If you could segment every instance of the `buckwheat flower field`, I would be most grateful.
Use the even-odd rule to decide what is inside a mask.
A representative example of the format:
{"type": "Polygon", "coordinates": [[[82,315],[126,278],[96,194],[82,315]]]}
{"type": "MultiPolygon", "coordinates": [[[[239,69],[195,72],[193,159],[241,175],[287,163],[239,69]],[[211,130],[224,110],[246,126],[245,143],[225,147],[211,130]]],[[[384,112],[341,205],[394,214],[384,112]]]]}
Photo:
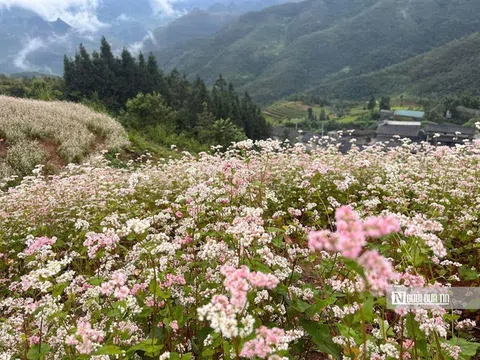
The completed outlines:
{"type": "Polygon", "coordinates": [[[390,284],[423,287],[480,286],[480,145],[474,143],[451,148],[407,143],[397,148],[372,147],[341,154],[334,145],[314,149],[301,145],[285,146],[275,141],[255,142],[239,142],[224,154],[185,155],[180,159],[154,163],[144,159],[123,169],[111,168],[101,162],[68,167],[62,174],[44,178],[38,173],[0,195],[0,359],[347,359],[475,359],[479,340],[478,310],[387,310],[385,292],[390,284]]]}

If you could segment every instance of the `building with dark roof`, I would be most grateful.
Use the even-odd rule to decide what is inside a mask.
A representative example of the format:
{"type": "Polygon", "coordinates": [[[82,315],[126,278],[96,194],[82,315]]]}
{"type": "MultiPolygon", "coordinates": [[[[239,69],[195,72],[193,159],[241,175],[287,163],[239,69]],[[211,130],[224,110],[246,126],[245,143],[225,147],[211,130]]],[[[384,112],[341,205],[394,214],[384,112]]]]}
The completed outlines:
{"type": "Polygon", "coordinates": [[[398,137],[403,138],[407,138],[413,141],[420,141],[424,140],[424,136],[422,131],[420,123],[414,124],[409,123],[408,125],[390,124],[388,122],[378,125],[376,132],[376,137],[377,141],[388,141],[394,139],[398,137]]]}
{"type": "Polygon", "coordinates": [[[462,114],[473,117],[480,117],[480,109],[478,109],[468,108],[463,106],[460,106],[456,107],[456,110],[462,114]]]}
{"type": "Polygon", "coordinates": [[[440,125],[427,125],[425,132],[426,137],[429,142],[436,144],[450,145],[463,143],[463,140],[473,140],[475,133],[475,129],[473,128],[456,125],[446,124],[442,124],[440,125]]]}
{"type": "Polygon", "coordinates": [[[388,110],[381,109],[379,112],[380,118],[380,120],[385,120],[393,118],[394,112],[396,111],[388,110]]]}

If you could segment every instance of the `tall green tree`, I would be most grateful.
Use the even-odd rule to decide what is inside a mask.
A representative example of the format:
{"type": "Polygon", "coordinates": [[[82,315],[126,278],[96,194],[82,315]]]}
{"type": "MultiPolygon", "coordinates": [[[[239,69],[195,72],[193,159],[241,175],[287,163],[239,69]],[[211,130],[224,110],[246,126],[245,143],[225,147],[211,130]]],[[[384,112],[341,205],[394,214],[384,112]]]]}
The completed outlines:
{"type": "Polygon", "coordinates": [[[132,98],[136,96],[139,91],[138,67],[134,59],[130,53],[127,49],[123,49],[121,54],[120,65],[118,71],[118,83],[119,99],[121,103],[126,103],[127,100],[132,98]]]}
{"type": "Polygon", "coordinates": [[[372,95],[368,103],[367,108],[369,110],[373,111],[375,109],[376,105],[376,100],[374,96],[372,95]]]}
{"type": "Polygon", "coordinates": [[[94,51],[91,56],[81,44],[74,59],[64,57],[64,77],[68,99],[83,102],[100,109],[119,114],[124,113],[123,122],[127,127],[139,129],[154,129],[148,134],[154,134],[158,140],[169,132],[184,136],[197,136],[202,126],[207,126],[211,132],[215,123],[215,129],[227,129],[233,135],[238,128],[252,139],[263,139],[269,135],[269,127],[259,107],[255,104],[247,93],[240,99],[232,84],[219,75],[210,92],[203,80],[198,78],[191,82],[182,74],[174,68],[167,76],[161,71],[155,58],[151,53],[147,60],[143,54],[139,54],[138,60],[125,48],[119,57],[115,57],[108,42],[102,38],[99,52],[94,51]],[[213,118],[205,125],[204,118],[213,118]]]}
{"type": "Polygon", "coordinates": [[[381,111],[382,110],[390,110],[391,108],[391,98],[388,96],[382,96],[379,107],[381,111]]]}

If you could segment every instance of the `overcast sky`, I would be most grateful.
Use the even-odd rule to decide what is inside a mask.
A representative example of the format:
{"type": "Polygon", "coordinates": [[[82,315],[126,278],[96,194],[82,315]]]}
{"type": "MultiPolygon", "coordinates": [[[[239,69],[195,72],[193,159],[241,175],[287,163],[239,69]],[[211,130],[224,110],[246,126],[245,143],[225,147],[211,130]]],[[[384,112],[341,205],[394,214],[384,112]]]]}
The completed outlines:
{"type": "MultiPolygon", "coordinates": [[[[0,0],[0,8],[5,7],[18,6],[33,11],[49,21],[53,21],[60,17],[70,25],[81,31],[94,32],[108,25],[100,21],[97,16],[97,10],[101,4],[101,0],[0,0]]],[[[173,0],[150,0],[151,5],[153,12],[161,12],[167,15],[172,15],[173,11],[171,4],[173,0]]],[[[134,1],[136,0],[118,0],[119,2],[134,1]]]]}

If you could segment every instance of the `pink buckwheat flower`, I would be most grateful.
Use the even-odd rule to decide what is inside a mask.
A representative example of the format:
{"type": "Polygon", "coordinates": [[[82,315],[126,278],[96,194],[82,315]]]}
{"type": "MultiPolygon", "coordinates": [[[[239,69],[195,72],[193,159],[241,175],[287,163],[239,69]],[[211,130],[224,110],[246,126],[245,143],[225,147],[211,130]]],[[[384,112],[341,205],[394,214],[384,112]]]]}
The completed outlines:
{"type": "Polygon", "coordinates": [[[337,238],[334,234],[327,230],[323,230],[321,231],[313,231],[309,233],[308,238],[308,246],[311,250],[315,250],[319,251],[323,250],[330,251],[336,251],[336,244],[337,238]]]}
{"type": "Polygon", "coordinates": [[[97,233],[91,232],[86,234],[86,239],[83,244],[85,246],[88,248],[88,255],[91,259],[94,258],[97,253],[103,248],[110,251],[115,249],[117,245],[120,240],[118,236],[112,231],[108,231],[107,233],[97,233]]]}
{"type": "Polygon", "coordinates": [[[390,281],[398,278],[398,274],[394,270],[391,263],[386,258],[381,255],[375,250],[367,250],[359,259],[359,263],[364,267],[367,280],[372,290],[380,293],[384,293],[390,281]]]}
{"type": "Polygon", "coordinates": [[[175,319],[174,321],[170,322],[170,324],[169,324],[172,329],[174,332],[178,331],[179,327],[178,323],[175,319]]]}
{"type": "Polygon", "coordinates": [[[100,292],[104,295],[109,295],[113,292],[114,288],[114,285],[110,282],[105,282],[104,284],[103,282],[100,288],[100,292]]]}
{"type": "Polygon", "coordinates": [[[266,274],[259,272],[252,272],[248,277],[248,279],[252,285],[252,286],[260,288],[273,289],[278,285],[279,281],[274,275],[270,274],[266,274]]]}
{"type": "Polygon", "coordinates": [[[115,289],[114,295],[117,299],[122,300],[126,298],[130,293],[130,291],[128,287],[126,286],[120,286],[115,289]]]}
{"type": "Polygon", "coordinates": [[[365,236],[359,215],[348,206],[343,206],[336,210],[337,229],[338,239],[336,247],[338,251],[340,251],[344,257],[351,258],[357,258],[366,242],[365,236]]]}
{"type": "Polygon", "coordinates": [[[366,237],[378,238],[400,231],[400,225],[397,219],[392,216],[387,216],[385,217],[370,217],[365,220],[363,224],[364,229],[366,237]]]}
{"type": "Polygon", "coordinates": [[[242,349],[240,356],[250,358],[258,357],[262,359],[266,358],[276,350],[275,346],[280,344],[280,343],[284,342],[285,333],[284,329],[276,328],[269,329],[262,325],[260,328],[256,330],[256,338],[245,343],[242,349]]]}
{"type": "Polygon", "coordinates": [[[28,341],[30,345],[34,345],[39,344],[40,340],[40,337],[35,335],[30,337],[29,336],[28,341]]]}
{"type": "Polygon", "coordinates": [[[51,238],[45,237],[39,237],[28,243],[28,247],[27,248],[24,252],[25,254],[30,255],[34,254],[34,253],[43,248],[49,247],[55,243],[56,242],[56,238],[55,237],[51,238]]]}

